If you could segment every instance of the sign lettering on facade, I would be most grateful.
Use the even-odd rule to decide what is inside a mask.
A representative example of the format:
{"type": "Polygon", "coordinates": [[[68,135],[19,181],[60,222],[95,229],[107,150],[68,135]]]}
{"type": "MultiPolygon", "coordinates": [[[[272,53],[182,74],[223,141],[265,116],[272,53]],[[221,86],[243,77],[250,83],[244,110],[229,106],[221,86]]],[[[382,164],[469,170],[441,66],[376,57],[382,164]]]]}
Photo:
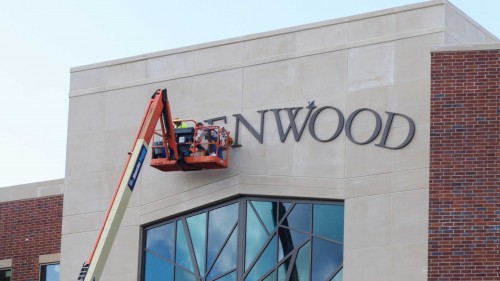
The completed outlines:
{"type": "MultiPolygon", "coordinates": [[[[338,108],[331,106],[316,107],[314,102],[309,102],[306,107],[307,113],[304,120],[297,120],[297,115],[304,107],[277,108],[257,111],[260,116],[260,123],[257,129],[241,114],[232,114],[235,118],[234,141],[234,146],[237,147],[241,146],[239,136],[241,124],[251,133],[254,138],[262,144],[264,141],[264,126],[267,112],[272,112],[274,117],[281,142],[284,143],[291,131],[295,141],[299,142],[307,126],[310,135],[316,140],[320,142],[330,142],[336,139],[341,133],[344,130],[349,141],[359,145],[365,145],[372,142],[382,133],[380,141],[375,145],[383,148],[396,150],[406,147],[411,141],[415,133],[415,123],[411,118],[403,114],[394,112],[386,111],[387,117],[384,123],[380,114],[373,110],[368,108],[361,108],[354,111],[345,119],[344,115],[338,108]],[[352,133],[353,122],[360,112],[366,112],[374,116],[375,120],[375,125],[372,133],[369,138],[363,140],[355,139],[352,133]],[[333,111],[337,115],[338,119],[335,129],[328,138],[321,138],[317,135],[315,124],[318,116],[326,111],[333,111]],[[407,135],[404,141],[398,145],[392,146],[387,145],[388,140],[391,127],[395,118],[401,118],[408,123],[408,130],[407,135]],[[285,111],[289,121],[288,126],[284,129],[282,118],[280,114],[281,111],[285,111]]],[[[203,121],[211,125],[218,121],[223,121],[225,125],[227,122],[227,116],[214,117],[203,121]]]]}

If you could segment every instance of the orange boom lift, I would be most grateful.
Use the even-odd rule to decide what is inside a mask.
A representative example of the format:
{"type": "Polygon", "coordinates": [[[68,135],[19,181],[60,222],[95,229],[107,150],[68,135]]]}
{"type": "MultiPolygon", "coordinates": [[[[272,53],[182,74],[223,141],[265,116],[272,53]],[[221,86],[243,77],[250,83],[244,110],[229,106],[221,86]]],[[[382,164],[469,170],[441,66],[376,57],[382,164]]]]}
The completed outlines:
{"type": "Polygon", "coordinates": [[[99,281],[107,259],[140,172],[150,143],[153,138],[151,166],[162,171],[192,171],[204,169],[219,169],[228,167],[229,147],[232,141],[228,131],[218,126],[205,126],[192,120],[182,120],[192,123],[193,127],[179,128],[174,128],[166,89],[155,91],[150,100],[143,118],[132,149],[127,159],[119,181],[112,198],[105,218],[89,258],[83,265],[77,280],[90,281],[99,281]],[[203,136],[208,134],[207,141],[203,136]]]}

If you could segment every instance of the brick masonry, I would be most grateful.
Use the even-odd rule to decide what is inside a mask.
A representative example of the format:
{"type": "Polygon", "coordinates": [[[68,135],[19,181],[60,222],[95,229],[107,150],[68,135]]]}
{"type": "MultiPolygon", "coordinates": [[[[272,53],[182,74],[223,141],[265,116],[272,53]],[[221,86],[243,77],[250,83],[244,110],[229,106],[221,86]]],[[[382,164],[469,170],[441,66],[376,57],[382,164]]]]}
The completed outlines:
{"type": "Polygon", "coordinates": [[[495,50],[435,52],[431,54],[431,112],[430,159],[430,191],[428,273],[429,280],[500,280],[500,112],[500,50],[495,50]]]}
{"type": "Polygon", "coordinates": [[[12,281],[34,281],[39,280],[39,256],[42,255],[60,253],[63,200],[63,195],[52,196],[23,200],[4,202],[0,203],[0,260],[5,259],[12,259],[12,281]]]}

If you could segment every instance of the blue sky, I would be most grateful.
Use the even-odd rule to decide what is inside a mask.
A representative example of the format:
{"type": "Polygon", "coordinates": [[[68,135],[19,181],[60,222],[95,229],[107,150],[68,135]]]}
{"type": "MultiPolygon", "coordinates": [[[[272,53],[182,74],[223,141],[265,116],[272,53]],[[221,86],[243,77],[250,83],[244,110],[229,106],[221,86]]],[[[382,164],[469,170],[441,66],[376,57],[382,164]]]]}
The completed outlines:
{"type": "MultiPolygon", "coordinates": [[[[420,2],[407,0],[353,0],[263,1],[259,0],[247,1],[222,0],[202,1],[187,0],[181,1],[164,0],[160,1],[114,1],[81,0],[9,1],[4,0],[0,12],[0,176],[0,187],[54,179],[64,178],[69,84],[69,69],[72,67],[179,47],[266,31],[420,2]]],[[[498,15],[500,0],[455,0],[451,2],[498,37],[500,37],[500,23],[498,15]]]]}

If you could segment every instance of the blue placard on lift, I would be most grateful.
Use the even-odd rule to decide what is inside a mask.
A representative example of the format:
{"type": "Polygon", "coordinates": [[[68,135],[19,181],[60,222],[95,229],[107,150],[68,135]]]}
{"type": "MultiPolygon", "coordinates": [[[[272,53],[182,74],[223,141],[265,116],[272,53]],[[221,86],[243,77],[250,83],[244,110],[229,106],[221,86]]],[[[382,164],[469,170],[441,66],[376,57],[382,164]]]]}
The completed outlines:
{"type": "Polygon", "coordinates": [[[128,183],[128,187],[133,191],[134,187],[141,169],[145,158],[147,153],[147,148],[143,145],[140,152],[137,160],[134,167],[133,172],[130,178],[128,183]]]}

